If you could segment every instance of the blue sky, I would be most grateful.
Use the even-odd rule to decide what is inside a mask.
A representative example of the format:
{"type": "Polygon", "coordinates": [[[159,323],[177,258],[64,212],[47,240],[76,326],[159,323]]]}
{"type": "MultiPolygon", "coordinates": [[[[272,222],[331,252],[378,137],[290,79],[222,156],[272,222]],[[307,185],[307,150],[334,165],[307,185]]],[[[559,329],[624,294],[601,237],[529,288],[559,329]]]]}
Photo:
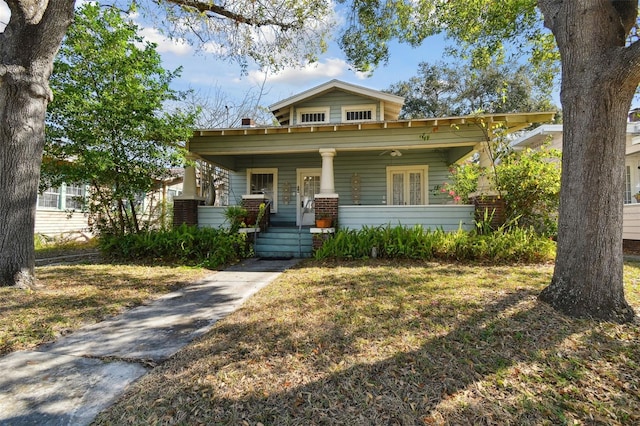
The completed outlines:
{"type": "MultiPolygon", "coordinates": [[[[336,43],[331,43],[327,52],[320,57],[318,62],[302,68],[287,68],[276,74],[266,75],[264,107],[332,79],[337,79],[375,89],[387,89],[391,84],[410,78],[416,74],[419,63],[423,61],[437,61],[441,59],[444,51],[445,43],[442,37],[432,37],[419,48],[413,48],[405,44],[392,43],[388,64],[379,66],[368,76],[352,70],[336,43]]],[[[158,44],[158,49],[162,55],[165,67],[172,69],[182,65],[182,75],[174,87],[180,89],[191,88],[206,93],[208,89],[218,86],[232,97],[241,98],[248,88],[261,86],[266,74],[254,66],[249,68],[247,75],[242,75],[240,66],[220,59],[211,54],[203,53],[196,53],[194,49],[185,44],[181,44],[165,39],[153,29],[145,29],[146,37],[158,44]]]]}
{"type": "MultiPolygon", "coordinates": [[[[258,67],[250,65],[246,75],[242,75],[241,68],[238,64],[222,60],[214,54],[200,51],[183,41],[169,40],[150,24],[138,22],[143,36],[148,40],[157,44],[157,49],[162,56],[165,68],[172,70],[181,66],[183,75],[174,81],[173,87],[178,90],[193,89],[202,97],[211,97],[222,92],[230,102],[239,102],[249,90],[259,92],[258,88],[264,83],[264,92],[260,104],[266,106],[332,79],[337,79],[375,89],[386,89],[392,84],[409,78],[415,75],[420,61],[434,62],[448,59],[443,56],[446,44],[444,37],[437,36],[427,39],[420,47],[414,48],[405,44],[391,43],[389,63],[381,65],[368,76],[352,70],[344,55],[335,42],[330,43],[327,52],[320,56],[319,61],[301,69],[287,68],[275,74],[265,75],[258,67]]],[[[9,12],[4,1],[0,0],[0,31],[9,17],[9,12]]]]}

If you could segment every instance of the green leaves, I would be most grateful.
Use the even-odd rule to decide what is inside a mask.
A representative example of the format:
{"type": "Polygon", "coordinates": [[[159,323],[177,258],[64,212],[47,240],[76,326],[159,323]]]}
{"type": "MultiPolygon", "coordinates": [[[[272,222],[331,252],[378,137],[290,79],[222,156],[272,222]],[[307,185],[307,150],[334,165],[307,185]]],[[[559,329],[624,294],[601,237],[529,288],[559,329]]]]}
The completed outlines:
{"type": "Polygon", "coordinates": [[[498,190],[503,194],[506,204],[507,220],[518,218],[518,225],[526,227],[532,227],[542,234],[549,235],[555,235],[557,231],[557,219],[560,196],[560,178],[561,172],[560,151],[544,146],[537,150],[527,149],[521,152],[514,152],[504,157],[496,167],[496,173],[499,180],[496,184],[498,190]]]}
{"type": "Polygon", "coordinates": [[[507,262],[543,262],[552,260],[555,255],[555,243],[548,238],[539,236],[533,229],[514,228],[510,229],[502,228],[487,234],[459,230],[455,232],[446,232],[439,229],[433,230],[420,227],[388,226],[384,227],[365,227],[359,230],[341,230],[332,238],[327,240],[315,254],[315,259],[367,259],[375,253],[376,257],[392,259],[449,260],[507,262]]]}
{"type": "Polygon", "coordinates": [[[178,73],[163,70],[160,57],[153,45],[144,42],[137,32],[137,27],[122,18],[116,9],[87,4],[77,11],[76,20],[69,30],[59,54],[50,83],[55,96],[47,115],[47,136],[43,177],[45,182],[82,182],[90,185],[90,211],[104,220],[100,223],[112,231],[137,233],[141,228],[138,218],[141,212],[136,202],[153,188],[154,182],[168,176],[170,167],[182,163],[179,143],[189,137],[195,116],[194,111],[165,111],[170,104],[182,95],[170,88],[170,83],[178,73]]]}
{"type": "Polygon", "coordinates": [[[120,261],[141,261],[153,263],[161,262],[188,265],[197,265],[213,269],[239,260],[251,254],[250,246],[246,243],[246,235],[213,228],[198,228],[194,226],[183,225],[174,229],[149,231],[141,232],[137,234],[117,235],[102,235],[99,241],[102,252],[109,258],[120,261]]]}

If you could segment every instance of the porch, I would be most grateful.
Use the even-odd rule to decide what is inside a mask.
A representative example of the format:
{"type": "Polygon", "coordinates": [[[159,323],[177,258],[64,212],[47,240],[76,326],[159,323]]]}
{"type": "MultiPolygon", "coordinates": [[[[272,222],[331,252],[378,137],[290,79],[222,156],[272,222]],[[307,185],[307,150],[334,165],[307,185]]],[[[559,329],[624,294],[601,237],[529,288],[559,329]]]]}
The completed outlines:
{"type": "MultiPolygon", "coordinates": [[[[446,231],[454,231],[461,229],[468,231],[474,228],[474,205],[430,205],[390,206],[386,205],[376,206],[343,205],[338,207],[338,226],[343,229],[360,229],[364,227],[389,226],[401,225],[406,227],[421,226],[426,229],[442,229],[446,231]]],[[[225,216],[226,207],[198,206],[198,227],[229,228],[225,216]]],[[[304,228],[309,232],[309,226],[304,228]]],[[[271,221],[274,222],[273,215],[271,221]]]]}

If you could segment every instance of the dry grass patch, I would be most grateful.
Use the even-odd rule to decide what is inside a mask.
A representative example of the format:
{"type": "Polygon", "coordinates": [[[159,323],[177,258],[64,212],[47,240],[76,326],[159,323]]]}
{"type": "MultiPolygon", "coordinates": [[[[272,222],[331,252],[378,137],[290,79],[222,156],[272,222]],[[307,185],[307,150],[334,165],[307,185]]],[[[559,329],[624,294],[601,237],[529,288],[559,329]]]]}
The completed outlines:
{"type": "MultiPolygon", "coordinates": [[[[536,300],[537,293],[549,282],[553,266],[478,266],[447,264],[359,262],[315,264],[310,262],[283,274],[281,278],[248,301],[243,308],[218,323],[212,331],[139,381],[120,402],[97,418],[97,424],[336,425],[500,424],[638,424],[640,420],[640,325],[620,325],[565,318],[536,300]]],[[[628,299],[636,309],[640,309],[639,266],[629,263],[625,268],[628,299]]]]}
{"type": "Polygon", "coordinates": [[[144,266],[98,264],[88,265],[51,266],[35,268],[40,288],[34,291],[0,287],[0,311],[2,315],[0,326],[0,356],[15,350],[29,349],[75,330],[84,325],[97,322],[124,310],[143,303],[153,297],[183,286],[203,277],[208,271],[194,268],[159,266],[144,266]]]}

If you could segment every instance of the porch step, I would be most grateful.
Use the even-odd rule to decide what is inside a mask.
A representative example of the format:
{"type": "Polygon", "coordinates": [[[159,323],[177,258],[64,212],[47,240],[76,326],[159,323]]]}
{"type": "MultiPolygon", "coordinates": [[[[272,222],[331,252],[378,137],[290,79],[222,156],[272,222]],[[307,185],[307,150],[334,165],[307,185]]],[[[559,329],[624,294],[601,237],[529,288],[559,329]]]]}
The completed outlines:
{"type": "Polygon", "coordinates": [[[304,227],[300,230],[296,227],[280,227],[270,226],[266,232],[260,232],[257,237],[254,248],[255,253],[257,257],[268,258],[304,258],[311,257],[312,253],[312,236],[309,231],[309,227],[304,227]]]}

